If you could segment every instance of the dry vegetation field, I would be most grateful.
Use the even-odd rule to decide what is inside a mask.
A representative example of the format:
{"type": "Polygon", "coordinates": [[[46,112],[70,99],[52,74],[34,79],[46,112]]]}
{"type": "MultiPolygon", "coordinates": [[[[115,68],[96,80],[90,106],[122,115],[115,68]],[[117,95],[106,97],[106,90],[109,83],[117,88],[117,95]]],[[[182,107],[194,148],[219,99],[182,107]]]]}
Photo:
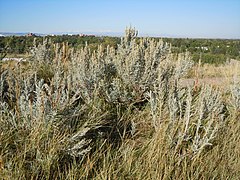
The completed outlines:
{"type": "Polygon", "coordinates": [[[19,63],[9,62],[1,65],[0,88],[0,179],[7,179],[145,179],[240,179],[240,94],[239,63],[222,65],[217,67],[208,65],[194,65],[188,53],[181,55],[177,59],[172,56],[170,45],[162,41],[149,38],[142,38],[136,42],[136,31],[128,28],[117,49],[109,47],[105,49],[100,45],[97,50],[92,52],[86,47],[79,50],[69,48],[66,44],[49,44],[48,40],[44,40],[42,44],[35,45],[28,61],[19,63]]]}
{"type": "Polygon", "coordinates": [[[207,84],[225,90],[230,88],[234,80],[238,80],[240,77],[240,61],[232,60],[231,61],[217,66],[215,65],[211,65],[207,64],[199,65],[198,64],[191,68],[192,69],[188,72],[188,76],[184,78],[182,78],[180,83],[182,86],[193,85],[202,85],[207,84]]]}

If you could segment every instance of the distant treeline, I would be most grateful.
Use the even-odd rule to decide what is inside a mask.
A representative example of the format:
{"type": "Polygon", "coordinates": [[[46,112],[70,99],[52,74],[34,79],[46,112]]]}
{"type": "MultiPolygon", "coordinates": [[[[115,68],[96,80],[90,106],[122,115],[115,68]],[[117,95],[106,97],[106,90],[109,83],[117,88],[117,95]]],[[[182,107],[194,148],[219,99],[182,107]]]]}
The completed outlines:
{"type": "MultiPolygon", "coordinates": [[[[180,53],[188,51],[192,54],[192,57],[195,62],[198,62],[200,58],[203,64],[204,63],[220,64],[225,62],[229,59],[236,59],[240,60],[240,40],[235,40],[205,39],[195,39],[167,38],[163,38],[163,40],[172,44],[172,51],[175,53],[180,53]]],[[[108,45],[117,48],[117,44],[119,44],[121,39],[118,37],[102,37],[86,36],[82,37],[78,35],[62,35],[60,36],[49,36],[45,37],[50,39],[54,43],[59,43],[68,42],[69,46],[72,47],[79,48],[84,47],[87,43],[90,49],[95,50],[99,44],[102,44],[104,48],[108,45]]],[[[34,37],[37,43],[42,42],[44,37],[35,37],[15,36],[7,37],[0,37],[0,53],[7,53],[8,55],[12,55],[27,54],[30,50],[33,45],[34,37]]]]}
{"type": "Polygon", "coordinates": [[[179,53],[187,50],[187,51],[191,52],[194,61],[197,62],[200,58],[202,63],[220,64],[226,62],[227,59],[235,59],[240,60],[240,40],[220,39],[184,39],[168,38],[164,39],[164,40],[171,43],[173,48],[173,52],[179,53]]]}
{"type": "Polygon", "coordinates": [[[98,44],[103,44],[104,47],[106,45],[115,46],[120,42],[120,38],[114,37],[100,37],[86,36],[82,37],[78,35],[63,35],[59,36],[47,36],[43,37],[39,36],[35,37],[19,36],[14,36],[0,37],[0,48],[1,52],[5,51],[6,53],[15,54],[23,54],[28,53],[33,45],[34,39],[35,39],[37,44],[43,41],[43,38],[47,38],[51,40],[51,42],[56,43],[68,42],[69,46],[72,47],[82,47],[86,45],[86,43],[88,44],[91,49],[97,48],[98,44]]]}

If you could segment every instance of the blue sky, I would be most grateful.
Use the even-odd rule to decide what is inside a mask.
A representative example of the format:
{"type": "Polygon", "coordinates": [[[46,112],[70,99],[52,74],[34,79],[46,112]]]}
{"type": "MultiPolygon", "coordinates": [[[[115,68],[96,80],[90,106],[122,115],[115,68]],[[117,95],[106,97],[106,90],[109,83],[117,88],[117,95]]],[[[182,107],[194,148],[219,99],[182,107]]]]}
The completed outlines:
{"type": "Polygon", "coordinates": [[[137,28],[142,35],[155,35],[164,36],[185,37],[236,38],[240,38],[240,0],[0,0],[0,32],[36,32],[40,33],[63,32],[97,32],[101,33],[106,32],[124,32],[125,27],[131,25],[137,28]]]}

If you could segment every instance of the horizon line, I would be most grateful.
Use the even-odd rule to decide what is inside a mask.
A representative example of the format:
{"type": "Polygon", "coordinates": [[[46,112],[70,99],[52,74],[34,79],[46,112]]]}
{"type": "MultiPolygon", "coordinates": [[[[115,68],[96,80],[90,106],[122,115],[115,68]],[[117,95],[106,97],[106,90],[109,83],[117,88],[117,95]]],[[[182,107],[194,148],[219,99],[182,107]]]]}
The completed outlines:
{"type": "MultiPolygon", "coordinates": [[[[118,37],[122,37],[124,36],[124,32],[118,32],[110,31],[112,32],[106,31],[68,31],[50,32],[45,32],[23,31],[19,32],[13,31],[14,32],[8,31],[0,31],[0,35],[4,35],[4,37],[9,36],[23,36],[29,34],[27,33],[32,33],[40,36],[49,35],[77,35],[81,34],[92,35],[101,36],[118,37]],[[16,35],[18,34],[25,34],[23,35],[16,35]],[[10,34],[8,35],[5,34],[10,34]]],[[[147,33],[140,33],[139,32],[138,37],[144,37],[163,38],[171,38],[182,39],[180,38],[189,39],[217,39],[228,40],[226,39],[233,40],[240,40],[240,37],[220,37],[202,36],[195,36],[177,35],[169,34],[147,33]]]]}

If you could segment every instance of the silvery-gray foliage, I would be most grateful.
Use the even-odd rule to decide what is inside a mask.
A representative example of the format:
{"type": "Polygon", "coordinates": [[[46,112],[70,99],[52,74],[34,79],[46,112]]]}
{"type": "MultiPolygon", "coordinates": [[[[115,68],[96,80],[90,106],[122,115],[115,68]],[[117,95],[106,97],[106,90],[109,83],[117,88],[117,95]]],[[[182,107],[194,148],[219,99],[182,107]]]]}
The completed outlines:
{"type": "Polygon", "coordinates": [[[239,79],[238,81],[235,77],[232,87],[231,85],[231,97],[232,95],[231,99],[231,103],[235,110],[236,111],[240,111],[240,84],[239,79]]]}
{"type": "MultiPolygon", "coordinates": [[[[4,91],[4,82],[8,82],[9,88],[17,85],[18,89],[9,89],[6,94],[9,99],[14,99],[15,107],[13,108],[4,100],[2,94],[0,99],[1,121],[6,121],[5,126],[13,125],[16,129],[23,128],[31,129],[36,123],[44,123],[54,131],[70,132],[65,141],[66,146],[63,151],[74,157],[80,157],[90,152],[94,145],[94,141],[110,138],[114,139],[124,124],[121,114],[121,109],[127,109],[130,105],[137,106],[145,106],[148,99],[154,127],[156,131],[164,119],[169,118],[169,132],[170,139],[178,144],[184,141],[189,141],[191,149],[198,154],[206,146],[210,144],[223,119],[223,104],[220,93],[211,87],[203,87],[196,93],[192,87],[184,88],[179,87],[179,79],[183,77],[193,64],[187,53],[175,61],[171,52],[171,46],[161,40],[155,40],[151,38],[137,38],[137,30],[129,28],[116,49],[109,47],[105,50],[100,44],[96,51],[91,52],[87,45],[79,50],[68,49],[67,45],[51,45],[49,41],[45,39],[42,44],[34,45],[30,64],[34,72],[20,76],[14,75],[10,72],[1,74],[0,92],[4,91]],[[38,66],[50,64],[54,75],[47,82],[37,75],[38,66]],[[181,122],[183,126],[182,131],[172,133],[171,124],[181,122]],[[54,57],[51,53],[54,46],[54,57]],[[140,101],[146,103],[138,105],[140,101]],[[115,134],[111,138],[111,133],[115,134]]],[[[235,107],[239,108],[239,91],[234,88],[232,94],[235,107]]],[[[131,121],[131,134],[135,133],[135,122],[131,121]]]]}
{"type": "Polygon", "coordinates": [[[32,55],[30,59],[29,60],[37,62],[43,62],[47,63],[51,62],[52,57],[51,54],[51,50],[50,48],[51,42],[50,40],[46,38],[47,39],[43,39],[43,42],[38,44],[37,45],[36,39],[35,37],[33,44],[33,46],[30,51],[32,55]]]}
{"type": "Polygon", "coordinates": [[[153,123],[156,131],[166,119],[166,113],[170,114],[169,115],[169,128],[167,132],[169,134],[170,140],[176,147],[176,148],[180,146],[184,143],[187,143],[189,147],[190,147],[194,154],[199,154],[206,146],[211,146],[215,136],[220,128],[222,127],[225,121],[224,120],[226,117],[225,111],[225,107],[221,93],[210,86],[203,86],[196,92],[193,87],[182,88],[178,88],[177,89],[175,85],[173,88],[169,88],[169,94],[167,97],[167,104],[165,107],[163,104],[163,96],[162,91],[155,91],[155,95],[151,91],[149,95],[151,111],[153,118],[153,123]],[[176,132],[174,124],[179,124],[180,123],[182,128],[176,132]]]}

